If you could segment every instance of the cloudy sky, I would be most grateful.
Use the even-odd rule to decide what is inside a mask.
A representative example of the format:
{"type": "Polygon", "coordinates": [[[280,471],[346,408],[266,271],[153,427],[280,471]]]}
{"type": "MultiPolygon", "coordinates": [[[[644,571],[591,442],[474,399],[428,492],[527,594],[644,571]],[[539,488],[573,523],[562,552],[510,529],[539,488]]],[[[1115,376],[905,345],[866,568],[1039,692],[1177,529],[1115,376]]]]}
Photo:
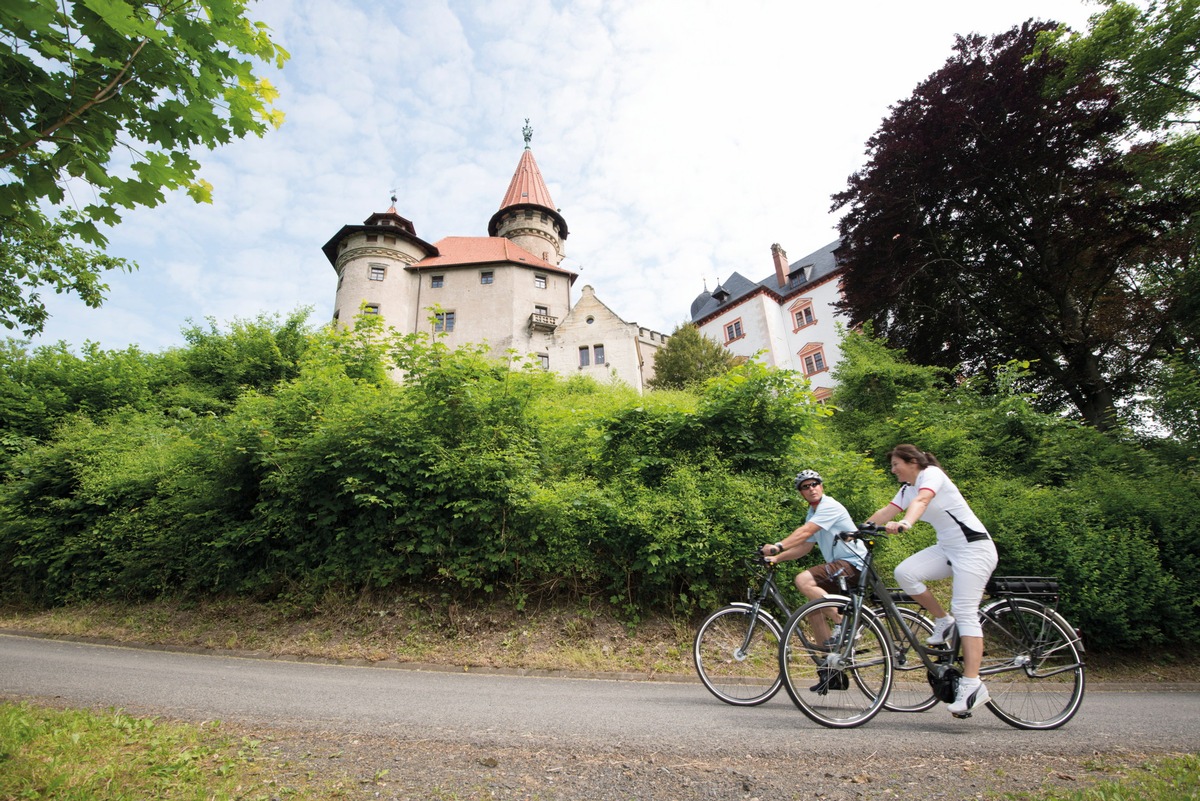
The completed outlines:
{"type": "Polygon", "coordinates": [[[109,300],[97,311],[65,298],[51,297],[52,319],[37,344],[64,340],[75,349],[87,339],[116,350],[134,344],[152,352],[183,343],[181,327],[213,318],[220,324],[311,307],[311,323],[324,324],[331,315],[337,277],[319,248],[341,228],[387,208],[394,190],[398,209],[429,243],[447,236],[485,236],[523,150],[522,127],[530,119],[533,154],[570,230],[564,266],[580,274],[572,298],[587,284],[623,319],[666,333],[686,319],[692,298],[735,270],[756,281],[772,272],[770,246],[778,241],[793,262],[837,237],[829,199],[863,163],[865,143],[896,103],[949,58],[956,33],[998,33],[1034,16],[1082,28],[1098,7],[1083,0],[843,0],[833,3],[762,0],[263,0],[251,6],[250,18],[266,22],[292,57],[282,70],[260,71],[279,88],[286,123],[276,132],[200,154],[202,176],[216,187],[212,205],[197,205],[181,193],[157,208],[130,213],[110,237],[110,253],[138,262],[140,271],[109,275],[109,300]]]}

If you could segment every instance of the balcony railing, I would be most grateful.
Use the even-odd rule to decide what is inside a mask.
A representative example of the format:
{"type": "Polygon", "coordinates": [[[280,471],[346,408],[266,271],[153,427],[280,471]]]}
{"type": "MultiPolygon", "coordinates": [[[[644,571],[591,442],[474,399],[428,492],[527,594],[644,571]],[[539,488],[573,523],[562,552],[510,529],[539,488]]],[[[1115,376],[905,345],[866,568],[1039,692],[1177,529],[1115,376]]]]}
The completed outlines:
{"type": "Polygon", "coordinates": [[[536,313],[531,314],[529,323],[531,330],[550,331],[554,331],[557,326],[557,318],[546,314],[536,313]]]}

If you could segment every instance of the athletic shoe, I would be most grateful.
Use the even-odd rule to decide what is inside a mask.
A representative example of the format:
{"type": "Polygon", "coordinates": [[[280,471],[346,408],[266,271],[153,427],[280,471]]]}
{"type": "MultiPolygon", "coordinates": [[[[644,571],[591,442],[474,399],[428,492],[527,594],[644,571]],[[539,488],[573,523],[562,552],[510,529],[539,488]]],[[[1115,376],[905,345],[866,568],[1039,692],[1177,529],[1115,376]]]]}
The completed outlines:
{"type": "Polygon", "coordinates": [[[970,717],[972,712],[975,708],[984,704],[990,699],[990,694],[985,684],[978,680],[972,682],[966,679],[960,679],[957,690],[955,700],[947,707],[953,716],[961,718],[970,717]]]}
{"type": "MultiPolygon", "coordinates": [[[[836,647],[839,643],[842,631],[843,624],[837,624],[833,627],[831,637],[826,640],[822,645],[826,648],[831,648],[836,647]]],[[[863,634],[863,628],[858,628],[855,633],[855,642],[861,641],[863,634]]]]}
{"type": "Polygon", "coordinates": [[[925,640],[926,644],[938,646],[946,644],[951,630],[955,623],[955,619],[952,616],[948,615],[936,620],[932,634],[925,640]]]}
{"type": "Polygon", "coordinates": [[[829,668],[818,668],[819,681],[814,685],[810,687],[810,691],[824,696],[829,690],[842,691],[847,690],[849,686],[849,678],[844,672],[829,668]]]}

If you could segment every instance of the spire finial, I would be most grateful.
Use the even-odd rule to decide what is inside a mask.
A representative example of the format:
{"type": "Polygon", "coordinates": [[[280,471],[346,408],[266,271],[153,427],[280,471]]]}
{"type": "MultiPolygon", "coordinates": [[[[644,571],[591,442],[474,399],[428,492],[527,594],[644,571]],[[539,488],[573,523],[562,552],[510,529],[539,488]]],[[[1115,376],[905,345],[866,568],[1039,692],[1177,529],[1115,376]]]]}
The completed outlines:
{"type": "Polygon", "coordinates": [[[525,118],[525,125],[522,132],[523,134],[525,145],[525,149],[530,149],[530,144],[532,136],[532,129],[529,124],[529,118],[525,118]]]}

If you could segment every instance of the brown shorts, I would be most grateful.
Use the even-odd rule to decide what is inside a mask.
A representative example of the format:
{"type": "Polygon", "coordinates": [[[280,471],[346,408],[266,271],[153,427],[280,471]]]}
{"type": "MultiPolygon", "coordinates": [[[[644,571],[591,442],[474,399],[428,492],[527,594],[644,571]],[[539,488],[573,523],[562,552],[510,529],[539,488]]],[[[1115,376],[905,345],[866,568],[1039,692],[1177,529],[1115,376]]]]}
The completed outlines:
{"type": "Polygon", "coordinates": [[[808,571],[812,576],[816,584],[828,593],[842,594],[846,591],[839,585],[839,578],[844,578],[848,589],[853,587],[859,576],[860,572],[855,566],[845,560],[836,560],[832,562],[812,567],[808,571]]]}

